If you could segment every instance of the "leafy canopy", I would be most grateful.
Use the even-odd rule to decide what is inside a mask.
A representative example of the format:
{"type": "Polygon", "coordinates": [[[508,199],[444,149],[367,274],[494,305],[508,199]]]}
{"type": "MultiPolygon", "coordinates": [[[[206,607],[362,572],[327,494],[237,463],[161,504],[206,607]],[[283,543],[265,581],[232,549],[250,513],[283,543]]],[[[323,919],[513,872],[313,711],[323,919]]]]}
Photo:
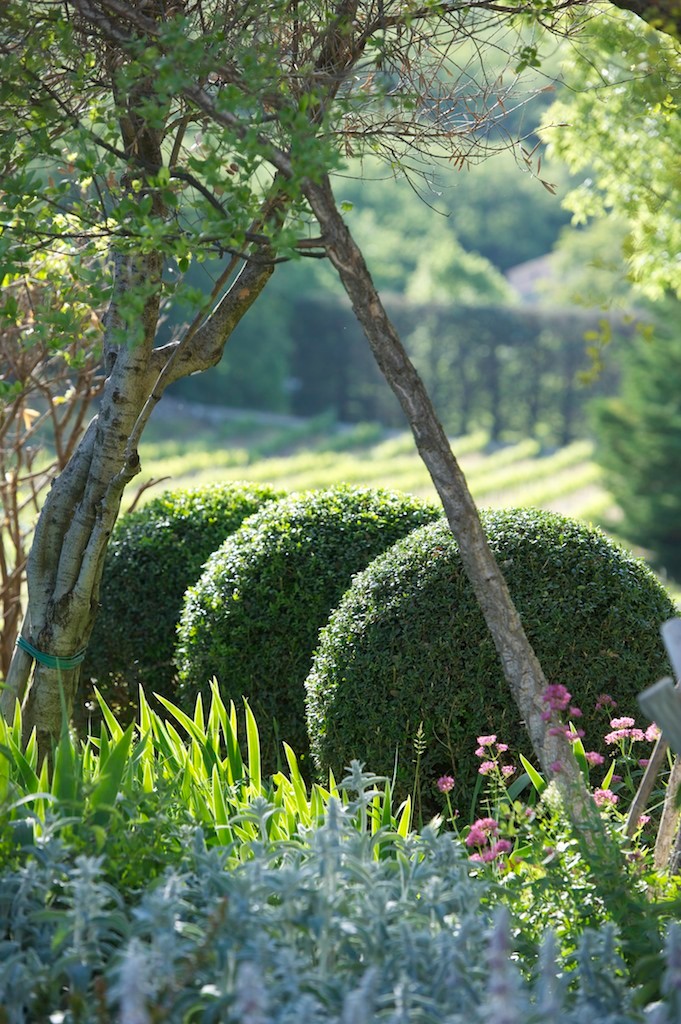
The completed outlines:
{"type": "MultiPolygon", "coordinates": [[[[192,262],[249,252],[249,259],[289,258],[309,234],[300,183],[335,169],[349,156],[377,155],[390,168],[421,175],[426,158],[462,166],[470,156],[497,150],[519,103],[516,77],[501,72],[527,64],[527,52],[536,50],[526,28],[514,27],[515,2],[500,15],[483,2],[461,10],[432,3],[416,4],[402,0],[378,4],[207,3],[147,4],[141,9],[122,2],[7,3],[0,35],[4,79],[0,86],[1,162],[5,195],[0,260],[5,272],[20,272],[32,249],[69,240],[84,254],[106,239],[116,254],[162,251],[167,261],[162,285],[166,302],[196,306],[201,297],[183,278],[192,262]],[[277,217],[266,203],[276,194],[277,217]]],[[[126,293],[121,317],[132,323],[156,282],[137,281],[126,293]]]]}
{"type": "Polygon", "coordinates": [[[554,154],[564,159],[581,180],[565,201],[573,213],[574,222],[580,224],[593,217],[618,217],[624,219],[630,231],[625,246],[632,278],[647,295],[656,300],[669,290],[681,296],[681,193],[679,189],[679,165],[681,158],[681,124],[678,101],[681,72],[681,43],[646,26],[634,16],[613,10],[590,23],[566,64],[565,73],[569,89],[548,111],[543,134],[554,154]]]}

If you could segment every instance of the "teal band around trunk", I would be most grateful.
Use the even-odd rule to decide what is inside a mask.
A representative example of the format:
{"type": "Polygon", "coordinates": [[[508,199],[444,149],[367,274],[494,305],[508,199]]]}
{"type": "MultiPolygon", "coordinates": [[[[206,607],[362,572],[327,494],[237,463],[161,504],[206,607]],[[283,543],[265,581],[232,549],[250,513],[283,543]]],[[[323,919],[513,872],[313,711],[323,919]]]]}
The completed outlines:
{"type": "Polygon", "coordinates": [[[17,640],[17,646],[33,657],[39,663],[49,668],[64,671],[74,669],[83,662],[86,652],[85,648],[71,657],[59,657],[43,653],[36,649],[30,642],[20,635],[17,640]]]}

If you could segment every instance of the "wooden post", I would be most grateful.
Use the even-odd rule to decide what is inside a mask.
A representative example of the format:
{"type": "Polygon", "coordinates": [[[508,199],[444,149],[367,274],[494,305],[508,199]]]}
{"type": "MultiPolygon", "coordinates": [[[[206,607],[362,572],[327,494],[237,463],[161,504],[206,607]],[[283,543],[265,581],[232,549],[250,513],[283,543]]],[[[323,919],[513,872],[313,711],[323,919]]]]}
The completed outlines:
{"type": "MultiPolygon", "coordinates": [[[[627,834],[631,835],[636,826],[644,794],[647,800],[654,783],[655,776],[668,745],[677,756],[668,783],[662,818],[658,832],[655,849],[655,867],[659,869],[666,867],[673,873],[678,872],[681,855],[681,831],[679,827],[679,811],[676,806],[676,792],[681,781],[681,687],[671,678],[666,676],[639,695],[638,701],[643,711],[662,731],[650,763],[642,781],[627,822],[627,834]]],[[[681,618],[673,618],[662,624],[661,633],[676,680],[681,679],[681,618]]]]}

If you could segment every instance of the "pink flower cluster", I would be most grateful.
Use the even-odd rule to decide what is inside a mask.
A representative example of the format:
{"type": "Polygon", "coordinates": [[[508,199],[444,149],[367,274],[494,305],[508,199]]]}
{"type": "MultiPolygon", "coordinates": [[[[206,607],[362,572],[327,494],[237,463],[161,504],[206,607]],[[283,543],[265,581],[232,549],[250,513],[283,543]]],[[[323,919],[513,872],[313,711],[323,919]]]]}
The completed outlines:
{"type": "MultiPolygon", "coordinates": [[[[546,688],[542,697],[543,702],[549,706],[542,712],[542,719],[548,723],[556,715],[560,716],[567,711],[570,718],[578,718],[582,716],[582,711],[578,707],[571,705],[572,696],[563,684],[549,684],[546,688]]],[[[567,723],[560,722],[551,726],[548,731],[549,735],[554,736],[562,735],[571,743],[584,736],[584,730],[575,730],[567,723]]]]}
{"type": "Polygon", "coordinates": [[[513,765],[500,765],[497,760],[498,756],[509,750],[508,744],[498,742],[496,734],[477,736],[476,741],[478,745],[475,753],[477,757],[484,758],[478,770],[480,775],[490,775],[498,768],[503,778],[507,778],[514,774],[516,770],[513,765]]]}
{"type": "Polygon", "coordinates": [[[481,818],[474,822],[465,840],[466,846],[479,848],[471,854],[470,860],[487,864],[502,856],[511,852],[512,846],[509,840],[497,838],[499,827],[498,823],[492,818],[481,818]]]}
{"type": "Polygon", "coordinates": [[[651,724],[645,732],[639,728],[636,728],[634,719],[629,717],[612,718],[610,724],[612,731],[607,734],[604,738],[606,744],[611,745],[626,739],[633,741],[645,741],[654,742],[660,736],[660,731],[658,727],[655,723],[651,724]]]}
{"type": "Polygon", "coordinates": [[[444,775],[438,779],[436,784],[439,791],[445,794],[450,792],[454,788],[455,782],[454,778],[448,775],[444,775]]]}
{"type": "MultiPolygon", "coordinates": [[[[572,695],[562,683],[550,683],[542,695],[542,699],[547,707],[546,711],[541,712],[545,722],[550,722],[554,714],[561,715],[565,712],[572,718],[582,718],[582,711],[571,704],[572,695]]],[[[571,742],[584,735],[584,730],[579,728],[577,732],[572,732],[569,725],[552,725],[549,731],[549,736],[558,736],[563,735],[571,742]]]]}
{"type": "Polygon", "coordinates": [[[547,704],[548,708],[542,714],[542,718],[546,721],[550,720],[553,712],[564,712],[570,705],[571,699],[571,695],[563,684],[549,684],[546,688],[542,697],[543,702],[547,704]]]}
{"type": "Polygon", "coordinates": [[[614,806],[619,802],[619,797],[613,793],[610,789],[595,789],[593,796],[595,802],[598,807],[603,807],[614,806]]]}
{"type": "Polygon", "coordinates": [[[617,702],[613,699],[611,695],[603,693],[597,699],[595,706],[596,711],[607,709],[612,710],[617,707],[617,702]]]}

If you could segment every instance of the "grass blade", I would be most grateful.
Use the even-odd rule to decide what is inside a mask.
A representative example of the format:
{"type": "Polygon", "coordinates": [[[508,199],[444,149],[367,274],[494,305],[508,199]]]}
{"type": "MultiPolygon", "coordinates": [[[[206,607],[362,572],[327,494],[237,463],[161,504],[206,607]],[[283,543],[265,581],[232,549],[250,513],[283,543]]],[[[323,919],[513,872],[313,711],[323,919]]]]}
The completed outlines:
{"type": "Polygon", "coordinates": [[[227,845],[233,841],[233,835],[229,823],[229,816],[222,789],[221,780],[217,766],[214,766],[212,777],[211,793],[212,797],[212,810],[217,838],[220,845],[227,845]]]}
{"type": "Polygon", "coordinates": [[[402,838],[406,838],[410,831],[411,827],[412,809],[411,798],[409,795],[405,801],[399,814],[397,826],[397,832],[402,838]]]}
{"type": "Polygon", "coordinates": [[[51,791],[58,800],[73,805],[78,800],[80,784],[82,784],[82,762],[78,755],[65,719],[61,735],[55,751],[51,791]]]}
{"type": "Polygon", "coordinates": [[[101,694],[95,686],[94,692],[110,734],[113,740],[118,741],[123,734],[123,730],[101,694]]]}
{"type": "Polygon", "coordinates": [[[571,734],[576,737],[571,744],[576,760],[585,780],[588,786],[589,778],[589,766],[585,754],[585,749],[581,739],[577,734],[577,730],[571,721],[570,727],[571,734]]]}
{"type": "Polygon", "coordinates": [[[248,760],[248,768],[249,778],[252,785],[256,792],[261,792],[262,786],[260,745],[257,723],[246,698],[243,698],[246,718],[246,729],[248,760]]]}
{"type": "Polygon", "coordinates": [[[222,727],[227,753],[228,781],[233,785],[240,781],[244,778],[244,766],[236,730],[236,713],[226,718],[222,723],[222,727]]]}
{"type": "Polygon", "coordinates": [[[89,807],[96,812],[93,819],[96,824],[103,824],[108,820],[120,788],[126,768],[132,738],[135,726],[131,724],[126,730],[110,751],[105,770],[99,777],[95,786],[89,797],[89,807]]]}
{"type": "Polygon", "coordinates": [[[159,701],[185,729],[190,737],[198,742],[201,747],[205,746],[206,738],[205,730],[198,726],[194,720],[176,705],[166,698],[159,694],[154,695],[159,701]]]}
{"type": "Polygon", "coordinates": [[[296,755],[290,746],[285,741],[283,745],[289,768],[289,774],[290,780],[295,796],[295,803],[300,819],[303,824],[309,824],[310,808],[306,786],[300,771],[296,755]]]}
{"type": "Polygon", "coordinates": [[[609,789],[612,782],[613,776],[615,771],[616,761],[612,759],[608,771],[601,784],[601,788],[605,790],[609,789]]]}

